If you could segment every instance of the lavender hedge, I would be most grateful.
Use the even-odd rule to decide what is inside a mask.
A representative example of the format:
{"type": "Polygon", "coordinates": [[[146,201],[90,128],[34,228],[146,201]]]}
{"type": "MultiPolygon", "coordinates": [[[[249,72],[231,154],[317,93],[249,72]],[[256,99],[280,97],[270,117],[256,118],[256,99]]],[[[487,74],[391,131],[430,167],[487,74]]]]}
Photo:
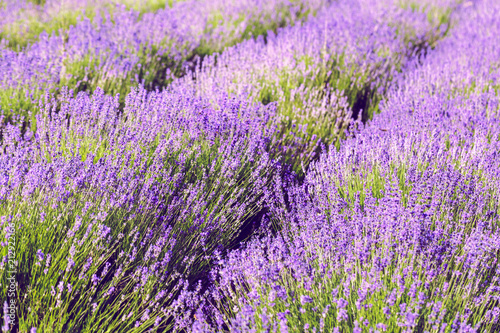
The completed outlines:
{"type": "Polygon", "coordinates": [[[71,25],[75,25],[78,21],[78,17],[84,15],[91,18],[107,7],[111,9],[114,7],[112,2],[106,1],[105,2],[92,0],[80,1],[35,0],[37,1],[21,0],[4,0],[0,9],[0,25],[1,29],[0,36],[2,43],[11,48],[18,49],[25,47],[29,44],[35,42],[41,33],[58,33],[61,29],[65,30],[71,25]]]}
{"type": "Polygon", "coordinates": [[[92,16],[85,16],[74,25],[56,34],[41,33],[36,42],[19,52],[9,49],[2,42],[0,60],[2,67],[0,74],[0,106],[6,113],[21,114],[34,110],[33,105],[46,90],[57,92],[66,85],[77,91],[94,91],[98,86],[111,94],[120,93],[123,99],[133,86],[140,82],[150,89],[161,88],[167,85],[173,77],[182,75],[194,57],[221,50],[226,46],[265,33],[269,30],[305,19],[323,6],[323,0],[293,1],[268,1],[252,0],[234,3],[226,0],[212,1],[192,1],[177,2],[170,7],[141,15],[139,11],[118,6],[111,10],[97,8],[92,16]]]}
{"type": "MultiPolygon", "coordinates": [[[[184,312],[183,302],[194,302],[188,291],[202,276],[213,252],[232,246],[241,227],[262,205],[271,174],[280,172],[279,162],[272,159],[266,152],[270,134],[264,126],[273,109],[269,107],[250,107],[245,103],[220,95],[216,102],[209,103],[188,93],[177,92],[149,93],[144,90],[136,90],[129,94],[123,112],[118,109],[118,100],[97,91],[91,96],[81,92],[75,99],[66,91],[58,101],[48,98],[40,107],[36,130],[21,134],[21,126],[8,125],[3,132],[1,208],[2,224],[14,223],[19,254],[19,330],[24,331],[32,326],[60,331],[91,331],[95,329],[143,331],[148,328],[159,330],[183,325],[182,317],[190,318],[190,312],[184,312]],[[59,113],[53,112],[57,101],[61,104],[59,113]]],[[[2,263],[2,280],[7,279],[8,275],[6,259],[2,263]]],[[[2,299],[8,292],[2,289],[2,299]]]]}
{"type": "Polygon", "coordinates": [[[239,96],[244,95],[251,100],[265,104],[276,102],[279,110],[280,135],[286,147],[288,142],[295,146],[293,151],[296,155],[286,159],[299,174],[320,151],[321,144],[328,145],[340,140],[353,119],[368,120],[378,109],[378,103],[387,90],[393,77],[398,75],[409,59],[418,58],[423,52],[444,35],[450,24],[449,19],[452,4],[442,4],[433,8],[436,17],[428,18],[426,14],[392,5],[390,1],[367,2],[363,1],[338,1],[325,8],[317,16],[302,24],[281,29],[277,34],[271,34],[265,39],[249,40],[205,59],[191,74],[173,83],[182,87],[189,86],[202,96],[210,96],[213,86],[239,96]]]}
{"type": "Polygon", "coordinates": [[[494,332],[500,328],[498,255],[500,248],[498,229],[500,200],[498,187],[500,135],[498,121],[499,103],[496,84],[498,49],[494,42],[498,29],[497,6],[490,2],[463,5],[458,19],[460,26],[425,59],[423,65],[408,70],[381,105],[381,114],[336,148],[332,146],[310,169],[303,184],[285,183],[276,178],[274,188],[281,189],[271,202],[271,224],[281,226],[271,235],[265,229],[243,248],[220,260],[219,267],[212,272],[213,286],[205,297],[210,300],[199,311],[194,328],[199,331],[221,330],[226,327],[235,331],[340,331],[365,332],[494,332]]]}

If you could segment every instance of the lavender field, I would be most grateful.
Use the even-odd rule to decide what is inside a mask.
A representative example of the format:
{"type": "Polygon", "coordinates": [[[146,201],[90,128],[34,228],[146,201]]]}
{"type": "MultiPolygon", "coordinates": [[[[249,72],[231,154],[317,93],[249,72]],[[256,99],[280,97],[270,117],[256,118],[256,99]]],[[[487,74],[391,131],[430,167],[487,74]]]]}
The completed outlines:
{"type": "Polygon", "coordinates": [[[433,333],[500,332],[500,25],[500,0],[0,0],[0,323],[2,332],[50,333],[69,332],[332,332],[336,333],[425,332],[433,333]]]}

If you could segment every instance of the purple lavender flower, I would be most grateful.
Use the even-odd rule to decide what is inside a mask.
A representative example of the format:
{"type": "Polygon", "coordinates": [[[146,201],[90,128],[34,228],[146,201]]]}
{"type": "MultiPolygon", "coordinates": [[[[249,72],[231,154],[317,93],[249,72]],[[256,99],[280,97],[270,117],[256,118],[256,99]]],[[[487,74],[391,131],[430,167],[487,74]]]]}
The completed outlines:
{"type": "Polygon", "coordinates": [[[300,297],[300,301],[302,305],[309,304],[307,303],[312,303],[313,301],[313,300],[310,296],[306,295],[301,295],[300,297]]]}
{"type": "Polygon", "coordinates": [[[37,259],[40,261],[43,261],[45,257],[44,254],[41,249],[38,249],[36,255],[37,255],[37,259]]]}

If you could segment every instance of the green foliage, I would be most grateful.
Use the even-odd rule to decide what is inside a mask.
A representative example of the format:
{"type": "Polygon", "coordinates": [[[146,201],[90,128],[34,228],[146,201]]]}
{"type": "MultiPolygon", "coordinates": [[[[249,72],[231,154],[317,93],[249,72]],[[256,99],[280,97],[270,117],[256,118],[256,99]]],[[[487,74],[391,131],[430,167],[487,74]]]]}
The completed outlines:
{"type": "Polygon", "coordinates": [[[113,0],[114,3],[125,5],[128,9],[132,9],[141,13],[141,15],[148,12],[155,12],[161,9],[170,8],[176,3],[182,2],[186,0],[144,0],[140,1],[132,0],[113,0]]]}
{"type": "Polygon", "coordinates": [[[70,26],[74,26],[76,24],[83,14],[88,18],[92,20],[97,14],[93,7],[77,10],[70,10],[64,9],[57,14],[46,21],[37,16],[32,16],[20,21],[17,21],[9,25],[3,27],[0,33],[0,39],[4,39],[8,41],[8,46],[13,49],[20,50],[37,41],[41,33],[45,33],[48,35],[58,35],[63,34],[70,26]]]}

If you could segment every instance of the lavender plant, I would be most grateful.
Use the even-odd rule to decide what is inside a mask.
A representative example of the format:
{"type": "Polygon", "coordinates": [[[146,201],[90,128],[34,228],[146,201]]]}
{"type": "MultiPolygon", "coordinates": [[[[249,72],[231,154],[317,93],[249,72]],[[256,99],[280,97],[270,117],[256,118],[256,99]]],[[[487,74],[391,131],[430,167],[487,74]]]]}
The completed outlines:
{"type": "Polygon", "coordinates": [[[120,93],[124,103],[124,97],[134,85],[141,83],[149,89],[165,87],[172,78],[183,74],[193,57],[220,50],[224,47],[256,34],[306,18],[309,13],[313,13],[323,5],[323,1],[317,0],[286,2],[282,1],[262,2],[256,0],[235,4],[222,0],[217,2],[209,1],[190,1],[175,3],[172,7],[145,14],[122,7],[95,17],[94,19],[84,18],[75,25],[58,35],[48,36],[47,32],[40,34],[38,41],[20,53],[4,49],[0,55],[4,66],[1,74],[0,107],[7,112],[21,114],[29,109],[45,91],[57,92],[62,86],[69,86],[78,91],[92,91],[99,87],[111,94],[120,93]],[[219,14],[225,19],[220,20],[219,14]]]}
{"type": "MultiPolygon", "coordinates": [[[[230,256],[221,270],[218,288],[212,296],[220,305],[219,309],[210,314],[210,318],[220,325],[226,322],[232,330],[251,330],[300,331],[304,330],[361,332],[370,331],[489,331],[498,324],[498,317],[492,314],[498,312],[498,269],[496,265],[498,257],[498,199],[483,195],[485,188],[472,178],[468,179],[452,168],[416,171],[411,165],[406,173],[417,176],[403,184],[413,189],[405,192],[400,190],[398,169],[388,175],[381,172],[386,191],[375,196],[369,190],[361,206],[359,198],[353,202],[346,200],[336,184],[315,179],[315,183],[307,182],[307,191],[296,189],[292,205],[293,211],[283,217],[287,225],[275,239],[266,238],[252,242],[247,248],[230,256]]],[[[200,322],[206,318],[199,314],[200,322]]]]}
{"type": "MultiPolygon", "coordinates": [[[[390,81],[402,68],[408,59],[416,56],[418,41],[425,40],[430,43],[442,35],[442,27],[449,22],[428,22],[427,18],[402,9],[388,1],[378,3],[379,7],[365,4],[361,2],[337,2],[325,9],[313,19],[302,25],[283,29],[276,35],[271,35],[266,39],[250,40],[206,59],[191,77],[185,77],[180,80],[179,86],[190,85],[202,95],[209,95],[214,84],[231,93],[247,95],[251,100],[263,103],[277,102],[280,113],[280,135],[284,146],[295,146],[284,154],[299,174],[320,151],[321,143],[327,145],[337,142],[342,137],[353,118],[368,119],[378,107],[378,102],[387,90],[390,81]]],[[[451,5],[441,14],[449,19],[451,5]]]]}
{"type": "Polygon", "coordinates": [[[98,12],[107,7],[112,10],[111,3],[98,1],[67,1],[63,2],[59,1],[43,1],[43,3],[38,3],[31,1],[24,1],[4,1],[2,10],[0,11],[2,18],[0,22],[1,31],[0,34],[0,39],[11,48],[19,50],[36,41],[40,35],[44,32],[48,34],[57,33],[61,30],[65,30],[78,22],[78,18],[84,14],[86,17],[93,18],[98,12]]]}
{"type": "MultiPolygon", "coordinates": [[[[92,95],[81,93],[75,98],[66,90],[57,101],[47,96],[38,113],[36,130],[22,134],[20,125],[7,125],[2,132],[3,141],[1,158],[2,182],[0,215],[5,228],[8,222],[16,225],[16,253],[20,254],[17,272],[19,309],[17,330],[24,331],[36,326],[39,332],[94,331],[135,331],[179,329],[193,316],[185,307],[199,302],[197,292],[215,250],[221,251],[233,245],[241,228],[260,208],[271,176],[281,168],[266,152],[271,132],[264,127],[273,107],[257,107],[222,95],[212,103],[183,92],[148,93],[141,88],[129,94],[123,112],[118,109],[118,97],[108,97],[100,89],[92,95]],[[56,102],[61,106],[56,113],[56,102]]],[[[8,276],[6,262],[2,261],[2,285],[8,276]]],[[[2,258],[7,258],[7,246],[2,246],[2,258]]],[[[7,300],[6,291],[2,289],[1,299],[7,300]]]]}
{"type": "Polygon", "coordinates": [[[469,27],[467,23],[429,55],[429,63],[406,74],[381,105],[381,114],[355,132],[355,136],[323,153],[319,161],[311,165],[303,184],[285,183],[276,178],[274,189],[286,188],[270,201],[272,224],[280,226],[273,236],[269,226],[244,247],[221,259],[219,268],[213,270],[214,287],[205,294],[206,302],[198,311],[193,330],[280,331],[395,332],[494,332],[500,327],[498,283],[500,274],[498,268],[499,165],[498,96],[491,84],[496,74],[490,69],[495,62],[496,47],[487,47],[478,52],[478,46],[495,35],[496,22],[494,5],[484,1],[476,6],[463,6],[460,22],[473,19],[480,28],[463,34],[469,27]],[[486,74],[477,81],[489,83],[460,91],[473,66],[481,62],[486,74]],[[450,50],[464,52],[464,57],[450,57],[450,50]],[[490,34],[478,39],[477,30],[487,29],[490,34]]]}

